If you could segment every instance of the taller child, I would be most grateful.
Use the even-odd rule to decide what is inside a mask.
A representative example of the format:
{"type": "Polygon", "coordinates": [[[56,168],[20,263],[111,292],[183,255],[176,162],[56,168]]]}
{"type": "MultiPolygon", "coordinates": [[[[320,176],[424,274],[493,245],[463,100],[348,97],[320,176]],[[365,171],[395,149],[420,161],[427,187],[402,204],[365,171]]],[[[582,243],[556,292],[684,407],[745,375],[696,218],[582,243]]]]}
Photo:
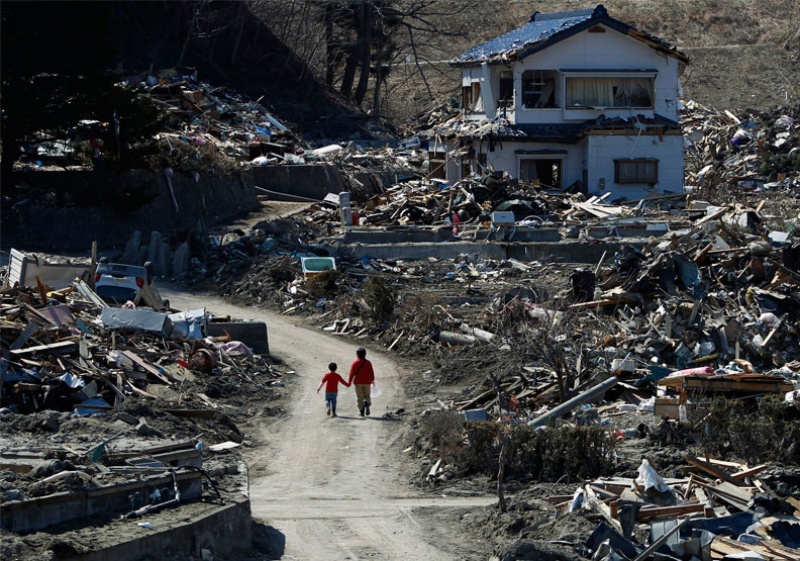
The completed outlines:
{"type": "Polygon", "coordinates": [[[366,359],[366,351],[363,347],[356,350],[357,359],[351,365],[348,382],[354,385],[356,394],[359,412],[361,416],[370,415],[370,394],[371,386],[375,380],[373,367],[371,362],[366,359]]]}

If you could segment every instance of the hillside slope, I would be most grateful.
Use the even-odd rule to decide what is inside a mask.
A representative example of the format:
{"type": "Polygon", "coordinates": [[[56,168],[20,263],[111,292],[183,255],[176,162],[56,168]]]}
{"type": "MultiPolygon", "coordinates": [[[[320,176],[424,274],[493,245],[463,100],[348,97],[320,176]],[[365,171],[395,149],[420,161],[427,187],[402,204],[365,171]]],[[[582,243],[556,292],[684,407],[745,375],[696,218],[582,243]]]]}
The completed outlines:
{"type": "MultiPolygon", "coordinates": [[[[794,106],[800,102],[800,0],[607,0],[602,3],[611,15],[674,44],[692,59],[683,80],[684,97],[709,106],[741,112],[748,109],[767,110],[782,106],[794,106]]],[[[533,11],[550,12],[593,7],[598,1],[572,0],[535,1],[527,0],[496,0],[471,4],[459,13],[458,7],[467,5],[466,0],[437,0],[439,14],[429,17],[430,34],[416,29],[414,50],[409,46],[410,34],[394,38],[401,52],[396,57],[386,90],[393,93],[385,98],[383,112],[399,124],[412,115],[425,111],[434,103],[450,97],[459,98],[459,75],[446,62],[471,46],[525,24],[533,11]],[[414,52],[419,58],[410,61],[405,55],[414,52]]],[[[318,20],[307,15],[309,9],[303,4],[282,4],[277,0],[263,0],[256,4],[265,24],[300,56],[306,51],[305,63],[318,76],[324,76],[324,56],[320,56],[322,27],[318,20]]],[[[418,0],[396,0],[393,5],[407,9],[424,4],[418,0]]]]}

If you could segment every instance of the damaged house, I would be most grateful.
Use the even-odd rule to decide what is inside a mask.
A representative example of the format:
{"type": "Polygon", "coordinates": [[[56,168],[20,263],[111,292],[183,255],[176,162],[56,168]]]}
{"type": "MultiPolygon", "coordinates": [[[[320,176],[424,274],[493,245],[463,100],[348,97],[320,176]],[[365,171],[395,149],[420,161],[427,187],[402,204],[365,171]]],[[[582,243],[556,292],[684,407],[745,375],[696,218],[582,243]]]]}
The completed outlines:
{"type": "Polygon", "coordinates": [[[683,142],[679,120],[680,76],[689,59],[667,43],[610,16],[602,5],[589,9],[546,14],[535,12],[528,23],[517,29],[469,49],[449,63],[462,69],[462,115],[427,133],[432,176],[452,181],[486,170],[503,171],[515,178],[555,188],[610,192],[613,198],[639,199],[651,192],[682,192],[683,180],[683,142]]]}

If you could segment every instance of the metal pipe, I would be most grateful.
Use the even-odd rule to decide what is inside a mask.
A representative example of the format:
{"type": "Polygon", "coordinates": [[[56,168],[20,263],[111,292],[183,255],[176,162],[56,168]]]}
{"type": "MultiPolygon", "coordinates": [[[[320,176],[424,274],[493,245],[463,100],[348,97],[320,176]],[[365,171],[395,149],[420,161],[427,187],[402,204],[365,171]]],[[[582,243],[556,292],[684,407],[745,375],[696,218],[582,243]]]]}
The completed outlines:
{"type": "Polygon", "coordinates": [[[527,425],[535,427],[542,426],[552,419],[557,418],[584,403],[603,393],[608,389],[617,384],[619,380],[615,377],[611,377],[567,401],[557,406],[553,409],[528,422],[527,425]]]}

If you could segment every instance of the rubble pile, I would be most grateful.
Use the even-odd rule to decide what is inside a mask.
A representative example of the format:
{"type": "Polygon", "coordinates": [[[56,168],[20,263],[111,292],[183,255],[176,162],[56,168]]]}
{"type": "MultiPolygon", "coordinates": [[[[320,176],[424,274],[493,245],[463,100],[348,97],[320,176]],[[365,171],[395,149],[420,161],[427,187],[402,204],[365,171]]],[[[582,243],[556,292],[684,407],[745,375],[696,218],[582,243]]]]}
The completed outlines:
{"type": "Polygon", "coordinates": [[[755,191],[773,191],[796,192],[798,178],[798,159],[800,155],[800,108],[785,108],[767,112],[754,112],[738,116],[727,110],[721,111],[688,101],[681,117],[687,146],[686,155],[686,184],[704,195],[713,193],[732,195],[732,189],[740,194],[755,191]]]}
{"type": "MultiPolygon", "coordinates": [[[[477,328],[487,333],[482,340],[513,347],[515,336],[536,325],[558,330],[576,317],[588,337],[598,337],[587,323],[593,320],[605,326],[601,332],[615,343],[604,342],[606,359],[615,351],[620,359],[627,356],[643,367],[655,365],[678,369],[707,364],[721,369],[734,359],[743,359],[767,371],[796,361],[799,265],[790,232],[769,229],[772,219],[742,205],[713,208],[705,204],[700,212],[693,210],[672,220],[672,224],[689,225],[636,247],[621,237],[615,255],[607,255],[593,268],[547,262],[522,262],[515,259],[497,260],[463,255],[461,259],[394,260],[338,258],[336,288],[323,299],[303,289],[309,280],[302,274],[300,245],[286,242],[298,234],[272,238],[260,231],[220,247],[239,256],[220,266],[212,280],[224,285],[223,291],[245,297],[249,294],[280,303],[284,309],[324,311],[328,320],[343,320],[351,308],[335,305],[336,298],[358,299],[357,291],[368,276],[383,275],[401,296],[398,313],[425,287],[429,298],[436,300],[438,292],[451,292],[460,309],[448,309],[421,329],[411,329],[400,316],[389,326],[378,326],[382,340],[390,342],[406,331],[397,348],[439,343],[442,331],[467,334],[456,341],[458,345],[480,343],[471,333],[477,328]],[[234,263],[246,271],[237,281],[227,274],[234,263]]],[[[349,329],[361,325],[353,319],[349,329]]],[[[792,221],[781,223],[791,228],[792,221]]]]}
{"type": "MultiPolygon", "coordinates": [[[[280,397],[288,373],[268,356],[226,333],[236,328],[203,310],[161,312],[129,302],[122,307],[110,307],[81,279],[55,290],[40,282],[38,287],[4,285],[0,310],[2,348],[0,422],[3,438],[1,483],[4,530],[24,533],[69,521],[69,515],[31,518],[24,514],[31,508],[42,508],[65,493],[97,493],[115,497],[100,514],[108,517],[113,511],[135,517],[178,503],[189,504],[207,497],[219,501],[221,490],[236,492],[242,481],[221,482],[220,478],[247,473],[236,449],[246,442],[236,423],[258,414],[271,414],[268,400],[280,397]]],[[[76,516],[86,515],[76,508],[76,516]]]]}
{"type": "Polygon", "coordinates": [[[794,496],[779,497],[768,486],[770,465],[750,466],[740,463],[685,455],[677,477],[663,477],[646,458],[641,461],[635,477],[606,477],[587,480],[571,493],[547,494],[534,505],[517,505],[514,511],[520,540],[508,549],[515,551],[540,548],[544,544],[555,544],[562,556],[576,555],[582,559],[746,559],[783,560],[796,559],[800,553],[800,504],[794,496]],[[595,529],[583,533],[584,538],[552,540],[550,537],[577,515],[593,522],[595,529]]]}
{"type": "MultiPolygon", "coordinates": [[[[721,112],[688,101],[683,117],[686,142],[686,193],[656,193],[637,201],[608,201],[608,193],[583,194],[581,186],[570,186],[563,190],[540,184],[529,184],[489,170],[481,176],[471,176],[451,184],[425,175],[430,166],[424,146],[433,151],[438,138],[463,134],[484,136],[497,133],[503,122],[465,121],[457,108],[443,103],[420,117],[405,130],[409,139],[394,150],[386,149],[384,157],[396,161],[399,170],[405,166],[419,174],[392,186],[354,184],[353,194],[354,225],[378,227],[433,227],[445,232],[452,228],[453,238],[482,240],[493,236],[492,212],[512,211],[516,229],[551,225],[562,228],[561,237],[573,237],[578,230],[614,220],[627,224],[659,221],[675,227],[676,213],[685,208],[687,197],[719,205],[734,203],[746,204],[765,192],[772,194],[785,205],[793,203],[800,180],[800,115],[797,110],[787,109],[738,117],[729,111],[721,112]]],[[[337,222],[338,198],[333,196],[321,204],[325,212],[309,213],[309,219],[322,226],[327,222],[337,222]]],[[[773,209],[771,199],[761,203],[766,213],[787,216],[786,208],[773,209]]],[[[346,177],[353,171],[342,168],[346,177]]]]}
{"type": "Polygon", "coordinates": [[[181,146],[189,148],[197,155],[204,147],[211,146],[217,152],[238,161],[245,161],[263,157],[270,153],[282,154],[293,151],[298,138],[289,128],[269,113],[263,105],[245,99],[234,91],[221,87],[214,87],[206,83],[198,81],[191,76],[176,77],[149,85],[146,81],[139,84],[138,91],[147,96],[168,113],[171,122],[167,129],[158,135],[158,140],[167,145],[167,153],[171,154],[181,146]]]}

